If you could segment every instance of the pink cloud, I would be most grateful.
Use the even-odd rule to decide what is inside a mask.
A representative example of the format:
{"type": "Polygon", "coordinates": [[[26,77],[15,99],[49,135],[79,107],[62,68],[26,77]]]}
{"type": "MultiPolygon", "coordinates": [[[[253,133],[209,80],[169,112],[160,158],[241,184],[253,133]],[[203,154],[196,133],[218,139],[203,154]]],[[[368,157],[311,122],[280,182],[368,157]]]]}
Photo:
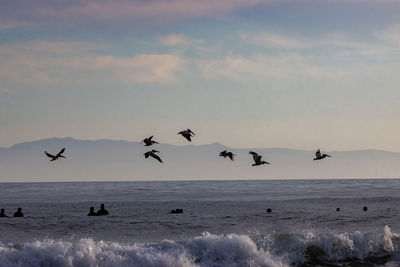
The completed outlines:
{"type": "Polygon", "coordinates": [[[98,55],[90,51],[103,46],[102,44],[97,44],[81,42],[42,42],[38,41],[15,45],[4,45],[0,46],[0,78],[4,83],[14,85],[13,87],[25,86],[28,85],[33,86],[65,84],[70,84],[76,82],[94,83],[115,82],[129,84],[145,83],[148,84],[165,84],[174,83],[179,80],[178,73],[183,70],[186,63],[185,59],[173,54],[143,54],[127,57],[117,57],[110,55],[98,55]]]}
{"type": "Polygon", "coordinates": [[[102,20],[106,19],[110,20],[117,19],[153,19],[157,20],[162,19],[181,19],[205,17],[234,11],[242,8],[251,7],[265,3],[274,2],[277,0],[221,0],[217,1],[211,0],[152,0],[146,1],[134,0],[132,1],[124,0],[102,1],[96,0],[91,1],[65,1],[62,6],[53,4],[50,2],[45,5],[38,5],[31,11],[45,17],[83,17],[102,20]]]}

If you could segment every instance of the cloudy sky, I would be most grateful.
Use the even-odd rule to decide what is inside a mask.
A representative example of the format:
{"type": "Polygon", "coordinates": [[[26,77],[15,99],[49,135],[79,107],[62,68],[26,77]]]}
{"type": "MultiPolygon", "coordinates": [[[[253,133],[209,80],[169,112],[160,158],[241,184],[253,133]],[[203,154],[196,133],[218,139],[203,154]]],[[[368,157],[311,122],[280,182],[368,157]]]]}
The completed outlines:
{"type": "Polygon", "coordinates": [[[15,0],[0,2],[0,146],[7,146],[24,141],[53,137],[69,136],[81,139],[121,139],[133,141],[155,134],[158,141],[175,144],[185,144],[184,140],[176,135],[177,131],[188,127],[197,133],[194,144],[218,142],[233,147],[282,147],[306,149],[345,150],[375,148],[400,152],[400,1],[392,0],[189,0],[36,0],[15,0]]]}

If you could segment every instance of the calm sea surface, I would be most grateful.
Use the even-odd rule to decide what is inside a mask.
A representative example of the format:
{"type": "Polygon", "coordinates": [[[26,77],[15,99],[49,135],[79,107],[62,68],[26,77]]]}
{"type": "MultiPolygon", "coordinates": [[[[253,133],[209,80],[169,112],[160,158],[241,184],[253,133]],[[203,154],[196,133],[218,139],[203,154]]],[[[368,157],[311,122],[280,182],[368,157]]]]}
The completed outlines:
{"type": "Polygon", "coordinates": [[[319,266],[400,266],[400,179],[375,179],[371,180],[283,180],[261,181],[197,181],[151,182],[15,183],[0,183],[0,207],[5,209],[7,215],[11,215],[19,206],[23,208],[25,218],[0,218],[0,266],[319,266]],[[97,210],[102,202],[111,215],[99,217],[88,217],[89,207],[94,206],[97,210]],[[184,214],[170,214],[170,209],[183,208],[184,214]],[[271,213],[266,212],[267,208],[273,209],[271,213]],[[368,206],[368,211],[363,211],[364,206],[368,206]]]}

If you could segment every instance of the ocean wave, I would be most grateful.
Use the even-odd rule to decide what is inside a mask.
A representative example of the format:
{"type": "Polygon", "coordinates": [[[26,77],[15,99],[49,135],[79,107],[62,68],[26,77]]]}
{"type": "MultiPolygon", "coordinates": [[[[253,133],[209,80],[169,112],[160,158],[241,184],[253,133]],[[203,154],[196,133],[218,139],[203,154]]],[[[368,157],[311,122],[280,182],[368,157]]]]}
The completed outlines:
{"type": "Polygon", "coordinates": [[[319,234],[312,231],[306,231],[288,234],[246,235],[233,234],[219,235],[204,233],[200,236],[181,242],[166,240],[156,243],[144,243],[124,244],[116,242],[106,242],[85,238],[77,240],[62,240],[46,239],[32,242],[21,245],[0,243],[0,266],[80,266],[84,267],[105,266],[180,266],[184,267],[195,266],[272,266],[299,266],[305,264],[316,264],[359,261],[366,263],[378,262],[383,263],[397,261],[400,238],[398,234],[392,233],[390,227],[386,226],[380,233],[364,233],[359,232],[334,234],[319,234]]]}

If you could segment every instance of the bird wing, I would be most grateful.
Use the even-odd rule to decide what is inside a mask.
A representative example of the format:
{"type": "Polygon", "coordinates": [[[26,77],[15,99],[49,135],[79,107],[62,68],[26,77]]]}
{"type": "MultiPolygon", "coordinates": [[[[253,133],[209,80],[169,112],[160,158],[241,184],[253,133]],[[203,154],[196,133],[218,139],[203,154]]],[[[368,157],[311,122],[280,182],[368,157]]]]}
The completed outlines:
{"type": "Polygon", "coordinates": [[[151,152],[148,152],[144,153],[145,158],[148,158],[150,153],[151,152]]]}
{"type": "Polygon", "coordinates": [[[159,153],[161,151],[154,150],[153,148],[152,152],[155,153],[159,153]]]}
{"type": "Polygon", "coordinates": [[[223,150],[225,151],[220,152],[220,156],[222,156],[226,154],[227,152],[227,150],[223,150]]]}
{"type": "Polygon", "coordinates": [[[44,153],[50,158],[54,159],[55,157],[55,156],[51,154],[46,151],[44,153]]]}
{"type": "Polygon", "coordinates": [[[58,157],[62,155],[60,154],[63,154],[65,150],[65,148],[64,148],[55,156],[58,157]]]}
{"type": "Polygon", "coordinates": [[[254,156],[253,154],[253,159],[257,165],[258,162],[259,164],[260,159],[258,155],[256,154],[254,156]]]}
{"type": "Polygon", "coordinates": [[[149,139],[150,142],[151,140],[153,137],[154,136],[150,136],[148,139],[149,139]]]}
{"type": "Polygon", "coordinates": [[[320,149],[319,148],[316,152],[316,154],[315,154],[317,158],[322,156],[321,155],[320,149]]]}
{"type": "Polygon", "coordinates": [[[228,156],[233,162],[234,159],[233,154],[231,153],[229,153],[228,156]]]}
{"type": "Polygon", "coordinates": [[[184,136],[190,143],[191,141],[191,137],[190,133],[185,132],[181,134],[183,135],[181,136],[184,136]]]}
{"type": "Polygon", "coordinates": [[[188,128],[187,131],[192,134],[195,135],[195,134],[192,130],[188,128]]]}
{"type": "Polygon", "coordinates": [[[150,155],[150,156],[156,159],[161,163],[163,163],[163,162],[159,156],[153,153],[151,154],[150,155]]]}

